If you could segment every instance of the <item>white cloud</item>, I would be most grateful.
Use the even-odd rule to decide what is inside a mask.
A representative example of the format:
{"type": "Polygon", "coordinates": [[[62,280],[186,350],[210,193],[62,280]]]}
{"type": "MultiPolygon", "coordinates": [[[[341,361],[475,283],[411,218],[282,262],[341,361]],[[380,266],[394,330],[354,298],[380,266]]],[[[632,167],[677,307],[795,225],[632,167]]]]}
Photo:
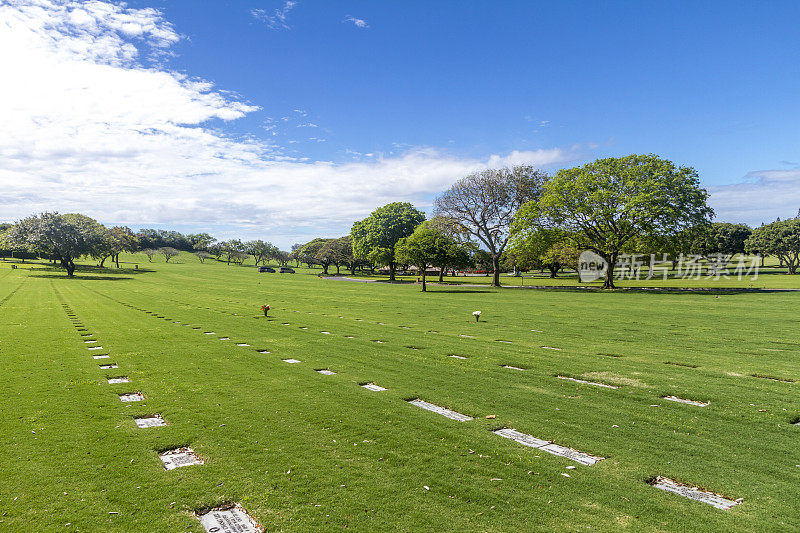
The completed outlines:
{"type": "MultiPolygon", "coordinates": [[[[343,233],[377,206],[393,201],[410,201],[422,208],[429,207],[432,196],[466,173],[492,166],[526,163],[552,165],[575,159],[576,148],[524,151],[481,158],[463,158],[432,148],[403,148],[399,156],[368,155],[370,160],[341,164],[289,157],[283,149],[263,141],[234,139],[207,126],[210,119],[235,120],[258,108],[222,95],[211,84],[153,66],[145,67],[142,55],[164,54],[180,38],[158,11],[96,1],[27,0],[0,5],[0,50],[15,50],[13,54],[0,54],[0,71],[5,77],[0,90],[0,220],[12,221],[37,211],[83,212],[104,222],[129,224],[135,228],[153,224],[231,228],[249,235],[273,238],[285,246],[306,235],[343,233]]],[[[276,121],[268,118],[263,126],[271,131],[276,121]]]]}
{"type": "Polygon", "coordinates": [[[290,0],[286,0],[282,6],[282,7],[270,12],[264,9],[251,9],[251,15],[257,19],[266,23],[270,29],[290,29],[287,20],[289,12],[296,6],[298,2],[290,0]]]}
{"type": "Polygon", "coordinates": [[[800,205],[800,169],[789,169],[787,170],[773,170],[755,171],[748,173],[744,181],[734,184],[708,187],[711,206],[716,210],[716,221],[733,222],[743,222],[755,226],[773,221],[778,217],[785,218],[797,216],[800,205]]]}
{"type": "Polygon", "coordinates": [[[350,15],[347,15],[344,20],[343,22],[352,22],[356,27],[361,28],[369,28],[369,27],[368,23],[364,20],[362,19],[356,18],[350,15]]]}

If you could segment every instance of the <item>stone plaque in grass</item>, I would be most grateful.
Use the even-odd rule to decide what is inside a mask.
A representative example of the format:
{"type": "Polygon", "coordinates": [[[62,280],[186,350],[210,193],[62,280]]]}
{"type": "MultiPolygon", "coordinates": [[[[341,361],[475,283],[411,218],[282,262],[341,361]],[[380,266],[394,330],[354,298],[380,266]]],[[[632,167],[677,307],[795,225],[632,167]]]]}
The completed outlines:
{"type": "Polygon", "coordinates": [[[704,402],[700,401],[681,398],[674,396],[665,396],[662,398],[671,401],[691,405],[703,407],[709,406],[710,402],[704,402]]]}
{"type": "Polygon", "coordinates": [[[595,456],[566,447],[552,443],[541,447],[540,449],[549,453],[566,458],[587,466],[593,465],[604,458],[595,456]]]}
{"type": "Polygon", "coordinates": [[[474,419],[471,417],[446,408],[424,401],[419,399],[409,401],[410,404],[441,415],[447,418],[458,421],[469,421],[474,419]]]}
{"type": "Polygon", "coordinates": [[[727,510],[739,504],[743,500],[732,500],[709,491],[675,481],[671,479],[659,476],[650,482],[651,485],[659,489],[677,494],[684,497],[700,502],[708,504],[718,509],[727,510]]]}
{"type": "Polygon", "coordinates": [[[459,333],[459,337],[468,338],[475,338],[472,335],[460,334],[459,333]]]}
{"type": "Polygon", "coordinates": [[[599,382],[590,381],[559,375],[556,377],[559,379],[571,381],[579,383],[584,384],[606,388],[615,389],[619,388],[619,387],[599,382]]]}
{"type": "Polygon", "coordinates": [[[373,383],[368,383],[360,385],[364,388],[371,391],[383,391],[388,390],[385,388],[377,385],[373,383]]]}
{"type": "Polygon", "coordinates": [[[106,359],[110,358],[110,356],[106,354],[102,354],[104,355],[97,355],[93,356],[93,359],[97,360],[98,359],[106,359]]]}
{"type": "Polygon", "coordinates": [[[208,533],[261,533],[263,529],[239,504],[217,508],[198,515],[201,524],[208,533]]]}
{"type": "Polygon", "coordinates": [[[453,358],[463,360],[467,359],[468,358],[463,356],[452,354],[448,356],[451,358],[453,358]]]}
{"type": "Polygon", "coordinates": [[[336,375],[336,372],[332,371],[328,369],[318,369],[317,372],[324,375],[336,375]]]}
{"type": "Polygon", "coordinates": [[[269,354],[272,353],[268,350],[259,350],[258,353],[263,354],[269,354]]]}
{"type": "Polygon", "coordinates": [[[330,332],[326,331],[322,331],[319,333],[326,335],[330,335],[330,332]]]}
{"type": "Polygon", "coordinates": [[[502,428],[493,432],[498,435],[515,441],[526,446],[537,448],[550,444],[550,442],[545,440],[539,439],[531,435],[520,432],[512,428],[502,428]]]}
{"type": "Polygon", "coordinates": [[[546,346],[541,346],[542,349],[545,349],[557,351],[562,351],[562,349],[561,348],[546,346]]]}
{"type": "Polygon", "coordinates": [[[104,348],[101,346],[92,346],[94,347],[89,347],[88,350],[101,350],[104,348]]]}
{"type": "Polygon", "coordinates": [[[128,393],[119,395],[120,400],[123,402],[133,402],[145,400],[143,394],[138,392],[128,393]]]}
{"type": "Polygon", "coordinates": [[[181,467],[203,464],[203,460],[199,458],[191,448],[187,447],[183,447],[161,453],[159,456],[163,463],[166,470],[172,470],[181,467]]]}
{"type": "Polygon", "coordinates": [[[216,333],[214,332],[203,332],[207,335],[213,335],[216,333]]]}
{"type": "Polygon", "coordinates": [[[135,418],[135,422],[138,428],[147,428],[165,426],[166,422],[161,415],[153,415],[149,416],[135,418]]]}
{"type": "Polygon", "coordinates": [[[114,384],[127,383],[131,382],[129,378],[125,376],[121,376],[117,377],[107,378],[109,384],[114,384]]]}
{"type": "Polygon", "coordinates": [[[230,340],[230,338],[228,337],[219,337],[219,340],[224,341],[230,340]]]}
{"type": "Polygon", "coordinates": [[[525,369],[520,367],[509,365],[503,365],[503,368],[516,370],[519,371],[524,371],[525,369]]]}
{"type": "Polygon", "coordinates": [[[100,365],[100,369],[114,369],[118,368],[118,365],[115,363],[111,363],[113,364],[108,364],[100,365]]]}
{"type": "Polygon", "coordinates": [[[236,345],[240,347],[250,347],[250,345],[245,343],[237,343],[236,345]]]}
{"type": "Polygon", "coordinates": [[[283,359],[284,362],[293,364],[296,363],[300,363],[301,361],[296,359],[290,358],[286,359],[283,359]]]}
{"type": "Polygon", "coordinates": [[[99,342],[96,340],[84,340],[83,342],[86,344],[93,344],[99,342]]]}

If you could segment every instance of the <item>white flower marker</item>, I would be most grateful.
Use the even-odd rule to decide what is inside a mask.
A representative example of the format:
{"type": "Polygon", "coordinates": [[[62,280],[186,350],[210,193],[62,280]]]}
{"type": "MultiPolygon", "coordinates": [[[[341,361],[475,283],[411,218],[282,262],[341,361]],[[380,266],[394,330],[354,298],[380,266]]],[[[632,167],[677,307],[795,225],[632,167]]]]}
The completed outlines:
{"type": "Polygon", "coordinates": [[[478,322],[482,313],[480,310],[477,310],[472,313],[476,320],[476,322],[478,322]]]}

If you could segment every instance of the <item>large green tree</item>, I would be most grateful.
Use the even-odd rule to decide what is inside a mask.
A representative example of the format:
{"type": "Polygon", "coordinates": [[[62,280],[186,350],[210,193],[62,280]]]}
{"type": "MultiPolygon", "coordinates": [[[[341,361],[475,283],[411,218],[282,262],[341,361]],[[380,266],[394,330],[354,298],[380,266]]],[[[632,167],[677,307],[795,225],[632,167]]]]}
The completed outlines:
{"type": "Polygon", "coordinates": [[[538,198],[543,185],[548,179],[547,174],[530,166],[517,166],[512,168],[487,170],[469,175],[459,180],[436,200],[436,214],[460,224],[463,230],[478,239],[488,251],[492,259],[493,278],[492,286],[500,286],[500,258],[508,242],[510,228],[513,223],[516,211],[525,203],[538,198]]]}
{"type": "Polygon", "coordinates": [[[69,277],[74,276],[75,266],[74,261],[82,255],[90,255],[96,252],[98,246],[107,230],[95,220],[87,216],[79,214],[63,214],[45,212],[38,215],[31,216],[16,222],[14,226],[7,231],[6,238],[13,245],[22,247],[27,250],[55,257],[66,271],[69,277]]]}
{"type": "Polygon", "coordinates": [[[606,260],[609,266],[604,281],[604,288],[614,288],[613,268],[621,252],[630,241],[639,237],[673,234],[685,228],[708,223],[714,211],[707,205],[708,192],[700,187],[698,173],[694,168],[678,166],[654,155],[632,155],[624,157],[599,159],[583,166],[560,170],[545,186],[537,206],[539,217],[544,225],[576,233],[580,236],[582,245],[594,251],[606,260]]]}
{"type": "Polygon", "coordinates": [[[754,229],[745,244],[745,248],[748,253],[757,253],[773,255],[779,258],[782,263],[787,266],[789,274],[796,274],[800,257],[800,219],[788,219],[783,221],[777,221],[754,229]]]}
{"type": "Polygon", "coordinates": [[[368,217],[353,224],[351,231],[351,235],[353,243],[353,254],[355,258],[369,261],[374,264],[388,265],[390,270],[390,280],[394,282],[396,265],[395,248],[398,241],[402,238],[411,235],[417,226],[425,220],[425,215],[410,203],[396,202],[381,207],[372,212],[368,217]]]}

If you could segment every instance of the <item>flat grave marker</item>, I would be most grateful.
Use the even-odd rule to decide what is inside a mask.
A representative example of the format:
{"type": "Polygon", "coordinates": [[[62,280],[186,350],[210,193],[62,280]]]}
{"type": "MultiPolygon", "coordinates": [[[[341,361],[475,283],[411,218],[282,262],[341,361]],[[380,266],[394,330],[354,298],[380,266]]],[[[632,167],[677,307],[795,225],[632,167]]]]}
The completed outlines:
{"type": "Polygon", "coordinates": [[[108,383],[111,384],[129,383],[130,379],[129,378],[124,376],[120,376],[120,377],[107,378],[108,383]]]}
{"type": "Polygon", "coordinates": [[[98,359],[106,359],[110,358],[110,356],[106,354],[102,354],[104,355],[97,355],[93,356],[93,359],[97,360],[98,359]]]}
{"type": "Polygon", "coordinates": [[[452,354],[447,357],[463,360],[465,360],[468,358],[466,357],[457,355],[453,354],[452,354]]]}
{"type": "Polygon", "coordinates": [[[96,343],[99,341],[95,340],[85,340],[83,341],[85,344],[89,344],[96,343]]]}
{"type": "Polygon", "coordinates": [[[516,370],[521,371],[525,371],[525,369],[523,368],[510,365],[503,365],[503,368],[516,370]]]}
{"type": "Polygon", "coordinates": [[[587,384],[600,387],[613,389],[617,389],[620,387],[598,382],[591,381],[559,375],[556,377],[559,379],[571,381],[583,384],[587,384]]]}
{"type": "Polygon", "coordinates": [[[166,422],[161,415],[153,415],[151,416],[139,417],[135,418],[135,422],[138,428],[142,429],[147,428],[155,427],[166,426],[166,422]]]}
{"type": "Polygon", "coordinates": [[[496,342],[505,343],[507,343],[510,344],[514,342],[507,340],[498,340],[500,339],[496,340],[496,342]]]}
{"type": "Polygon", "coordinates": [[[204,463],[189,446],[163,452],[159,456],[166,470],[172,470],[181,467],[196,465],[201,465],[204,463]]]}
{"type": "Polygon", "coordinates": [[[539,439],[511,428],[503,428],[492,432],[498,435],[513,440],[523,445],[535,448],[540,448],[550,443],[551,442],[539,439]]]}
{"type": "Polygon", "coordinates": [[[215,332],[204,332],[204,334],[209,335],[215,335],[215,332]]]}
{"type": "Polygon", "coordinates": [[[318,369],[317,372],[324,375],[336,375],[337,373],[328,369],[318,369]]]}
{"type": "Polygon", "coordinates": [[[207,533],[261,533],[263,530],[256,520],[251,517],[239,504],[217,508],[197,515],[201,524],[205,529],[207,533]]]}
{"type": "Polygon", "coordinates": [[[241,347],[250,347],[250,345],[245,343],[237,343],[236,346],[241,347]]]}
{"type": "Polygon", "coordinates": [[[326,331],[322,331],[319,333],[326,335],[330,335],[330,332],[326,331]]]}
{"type": "Polygon", "coordinates": [[[408,401],[408,403],[441,415],[447,418],[458,421],[469,421],[474,419],[471,417],[446,408],[424,401],[420,399],[408,401]]]}
{"type": "Polygon", "coordinates": [[[665,396],[662,398],[667,400],[685,404],[703,407],[709,406],[710,402],[705,402],[693,400],[685,399],[674,396],[665,396]]]}
{"type": "Polygon", "coordinates": [[[587,466],[591,466],[605,458],[595,456],[566,447],[528,435],[511,428],[503,428],[492,432],[498,435],[515,441],[526,446],[536,448],[554,455],[561,456],[587,466]]]}
{"type": "Polygon", "coordinates": [[[292,364],[299,363],[302,361],[293,358],[289,358],[287,359],[283,359],[284,362],[292,364]]]}
{"type": "Polygon", "coordinates": [[[94,350],[101,350],[104,348],[101,346],[92,346],[94,347],[90,347],[87,349],[91,351],[94,350]]]}
{"type": "Polygon", "coordinates": [[[562,349],[561,348],[546,346],[541,346],[542,349],[546,349],[558,351],[562,351],[562,349]]]}
{"type": "Polygon", "coordinates": [[[137,392],[133,393],[128,393],[119,395],[120,400],[123,402],[133,402],[140,401],[144,400],[144,394],[137,392]]]}
{"type": "Polygon", "coordinates": [[[230,338],[228,337],[219,337],[219,340],[224,341],[230,340],[230,338]]]}
{"type": "Polygon", "coordinates": [[[271,352],[267,350],[259,350],[258,353],[263,354],[270,354],[271,352]]]}
{"type": "Polygon", "coordinates": [[[111,363],[113,364],[109,364],[99,365],[100,369],[114,369],[118,368],[118,365],[115,363],[111,363]]]}
{"type": "Polygon", "coordinates": [[[739,504],[743,500],[731,500],[715,493],[675,481],[671,479],[659,476],[649,484],[659,489],[674,493],[693,500],[711,505],[718,509],[727,510],[739,504]]]}
{"type": "Polygon", "coordinates": [[[363,384],[360,386],[368,390],[377,392],[382,391],[389,390],[385,388],[377,385],[373,383],[365,383],[367,384],[363,384]]]}
{"type": "Polygon", "coordinates": [[[472,335],[460,334],[459,333],[459,337],[466,338],[475,338],[472,335]]]}

